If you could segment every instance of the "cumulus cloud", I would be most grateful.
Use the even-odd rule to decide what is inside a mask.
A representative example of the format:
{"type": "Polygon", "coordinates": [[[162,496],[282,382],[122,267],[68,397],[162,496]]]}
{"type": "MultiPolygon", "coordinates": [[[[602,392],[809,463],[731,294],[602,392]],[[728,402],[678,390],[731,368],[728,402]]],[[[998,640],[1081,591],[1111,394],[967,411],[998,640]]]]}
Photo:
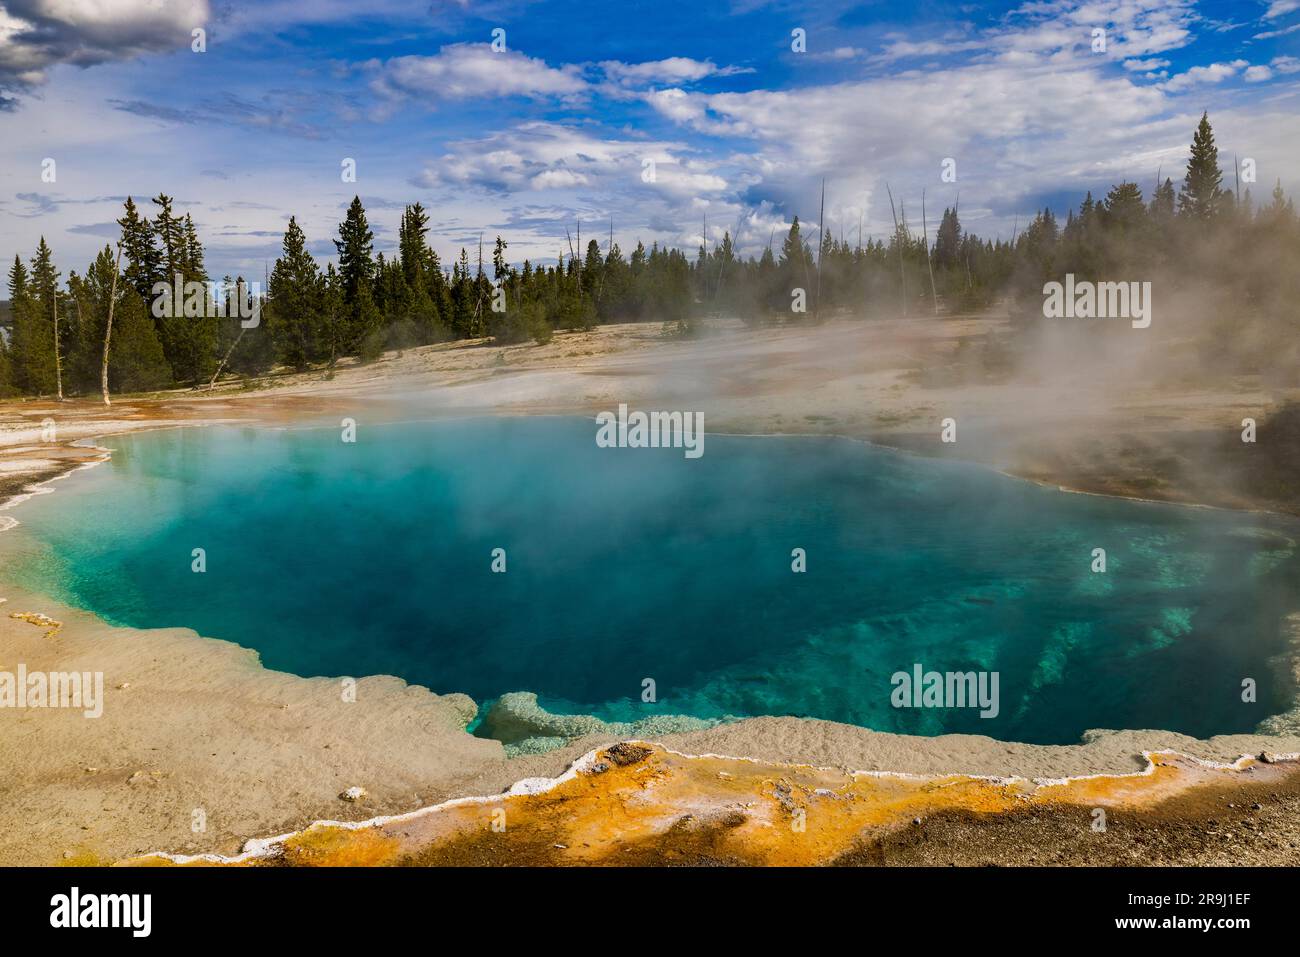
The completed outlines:
{"type": "Polygon", "coordinates": [[[815,53],[812,55],[816,58],[833,61],[838,60],[848,60],[857,58],[865,54],[865,50],[851,46],[841,46],[832,49],[824,53],[815,53]]]}
{"type": "Polygon", "coordinates": [[[425,187],[446,186],[471,187],[500,192],[563,190],[581,186],[620,190],[646,185],[647,160],[653,164],[655,191],[668,195],[696,195],[725,191],[729,181],[692,157],[684,143],[607,137],[583,128],[548,122],[530,122],[483,137],[453,143],[440,159],[428,165],[414,179],[414,184],[425,187]]]}
{"type": "Polygon", "coordinates": [[[910,40],[895,34],[886,44],[881,54],[874,58],[876,62],[890,62],[910,58],[941,56],[971,51],[987,51],[991,44],[987,38],[975,39],[966,39],[950,36],[945,38],[928,40],[910,40]]]}
{"type": "Polygon", "coordinates": [[[1234,61],[1215,63],[1205,66],[1196,66],[1176,75],[1161,86],[1168,92],[1179,92],[1195,86],[1220,83],[1224,80],[1237,74],[1249,66],[1248,61],[1239,59],[1234,61]]]}
{"type": "Polygon", "coordinates": [[[494,51],[489,44],[462,43],[443,47],[438,54],[430,56],[411,55],[395,58],[380,65],[372,85],[375,91],[394,99],[416,99],[424,101],[461,100],[479,97],[521,96],[530,98],[575,97],[586,92],[589,87],[579,68],[570,64],[552,69],[544,60],[530,57],[513,50],[494,51]]]}
{"type": "Polygon", "coordinates": [[[1122,61],[1122,65],[1125,70],[1132,72],[1157,71],[1170,65],[1170,61],[1166,59],[1156,58],[1150,58],[1148,59],[1130,59],[1122,61]]]}
{"type": "Polygon", "coordinates": [[[903,160],[933,163],[962,145],[982,140],[1013,143],[1077,134],[1080,128],[1120,129],[1152,118],[1165,104],[1161,93],[1094,70],[1021,60],[976,64],[935,73],[918,72],[796,90],[706,94],[678,90],[658,91],[646,100],[667,117],[701,131],[754,138],[768,145],[768,155],[782,155],[816,172],[903,160]]]}
{"type": "MultiPolygon", "coordinates": [[[[761,205],[773,219],[769,205],[745,202],[740,196],[760,179],[745,168],[745,159],[707,154],[675,140],[630,138],[596,126],[534,121],[451,144],[410,180],[417,187],[438,191],[463,203],[491,208],[508,197],[507,220],[490,224],[509,233],[514,255],[546,258],[567,247],[563,230],[580,220],[585,244],[589,222],[604,224],[592,230],[603,234],[614,220],[626,255],[629,240],[657,241],[693,247],[699,243],[702,219],[707,215],[713,242],[721,238],[721,229],[748,230],[753,206],[761,205]]],[[[766,243],[769,233],[765,227],[760,241],[766,243]]]]}
{"type": "Polygon", "coordinates": [[[191,31],[206,24],[210,15],[208,0],[170,0],[166,4],[150,0],[115,0],[111,3],[95,0],[0,0],[0,102],[12,103],[14,94],[44,81],[46,69],[61,62],[84,67],[112,61],[129,59],[145,54],[188,49],[192,38],[191,31]]]}
{"type": "Polygon", "coordinates": [[[962,53],[983,54],[990,59],[1015,54],[1042,54],[1092,49],[1094,28],[1105,29],[1106,57],[1136,59],[1180,48],[1191,42],[1197,17],[1193,0],[1097,0],[1040,2],[1032,0],[1011,11],[998,25],[977,32],[968,27],[947,31],[937,38],[921,39],[893,34],[873,62],[886,63],[904,59],[944,57],[962,53]]]}
{"type": "Polygon", "coordinates": [[[719,67],[710,60],[698,60],[686,57],[672,57],[664,59],[631,64],[618,61],[603,61],[599,65],[608,78],[620,83],[637,84],[662,82],[673,83],[689,83],[713,76],[726,76],[754,72],[752,68],[733,66],[719,67]]]}

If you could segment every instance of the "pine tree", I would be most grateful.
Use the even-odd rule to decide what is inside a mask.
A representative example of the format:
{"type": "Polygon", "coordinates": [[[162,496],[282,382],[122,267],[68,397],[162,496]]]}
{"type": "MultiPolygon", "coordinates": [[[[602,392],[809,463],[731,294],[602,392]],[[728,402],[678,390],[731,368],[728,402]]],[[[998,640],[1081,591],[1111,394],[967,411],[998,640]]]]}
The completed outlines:
{"type": "Polygon", "coordinates": [[[811,258],[807,245],[802,239],[799,218],[795,216],[789,231],[782,245],[779,265],[784,269],[789,269],[795,274],[801,276],[811,258]]]}
{"type": "Polygon", "coordinates": [[[1180,215],[1203,222],[1213,219],[1223,211],[1225,194],[1221,187],[1222,174],[1218,162],[1218,151],[1208,119],[1208,113],[1203,113],[1194,136],[1184,181],[1178,197],[1180,215]]]}
{"type": "Polygon", "coordinates": [[[182,232],[183,238],[183,257],[184,273],[186,281],[195,281],[206,282],[209,278],[205,268],[203,247],[199,240],[191,215],[187,213],[184,219],[182,232]]]}
{"type": "Polygon", "coordinates": [[[462,247],[459,259],[453,266],[451,290],[453,326],[458,336],[465,338],[475,337],[475,298],[473,284],[470,274],[467,250],[462,247]]]}
{"type": "Polygon", "coordinates": [[[594,304],[599,290],[602,284],[604,261],[597,241],[593,239],[589,241],[583,263],[581,275],[582,296],[594,304]]]}
{"type": "Polygon", "coordinates": [[[370,358],[376,357],[383,348],[381,324],[382,319],[374,301],[375,264],[373,257],[373,234],[369,228],[364,208],[359,196],[355,195],[339,228],[339,238],[334,241],[339,258],[338,272],[347,313],[347,351],[370,358]]]}
{"type": "Polygon", "coordinates": [[[20,389],[31,394],[53,394],[57,388],[56,358],[54,336],[54,312],[56,302],[58,273],[53,264],[51,251],[42,236],[36,256],[32,259],[30,277],[23,285],[21,298],[14,298],[12,352],[13,376],[20,389]]]}
{"type": "Polygon", "coordinates": [[[29,278],[27,269],[20,256],[16,254],[8,274],[8,281],[9,299],[12,304],[27,295],[29,278]]]}
{"type": "Polygon", "coordinates": [[[493,279],[502,283],[508,276],[510,269],[505,257],[505,251],[508,247],[508,243],[499,234],[495,241],[493,256],[493,279]]]}
{"type": "Polygon", "coordinates": [[[343,283],[337,271],[332,263],[328,263],[320,288],[323,343],[322,350],[331,368],[346,350],[347,324],[347,308],[344,295],[343,283]]]}
{"type": "MultiPolygon", "coordinates": [[[[151,288],[145,298],[174,379],[178,382],[189,382],[197,385],[210,368],[202,353],[215,350],[215,327],[203,322],[200,315],[185,316],[184,295],[181,299],[169,298],[170,309],[164,309],[165,300],[153,298],[151,288]]],[[[172,197],[161,193],[151,200],[159,208],[150,227],[157,242],[157,252],[162,280],[173,288],[178,279],[182,285],[188,280],[199,278],[188,268],[192,222],[174,215],[172,197]]]]}
{"type": "Polygon", "coordinates": [[[623,258],[619,244],[614,241],[606,255],[603,266],[602,284],[597,305],[601,319],[612,320],[624,318],[626,314],[631,282],[630,270],[627,261],[623,258]]]}
{"type": "Polygon", "coordinates": [[[427,244],[428,216],[420,203],[405,207],[399,229],[399,246],[400,266],[405,285],[404,298],[406,312],[418,342],[429,343],[447,338],[443,317],[445,286],[437,258],[427,244]]]}
{"type": "Polygon", "coordinates": [[[55,297],[58,291],[58,281],[59,273],[53,264],[52,253],[43,236],[39,240],[36,256],[32,260],[30,287],[34,296],[39,300],[46,311],[52,316],[55,297]]]}
{"type": "Polygon", "coordinates": [[[1037,213],[1035,218],[1019,237],[1015,251],[1028,266],[1031,284],[1037,284],[1054,272],[1059,236],[1059,230],[1053,213],[1048,207],[1037,213]]]}
{"type": "Polygon", "coordinates": [[[961,240],[961,229],[956,209],[945,208],[936,236],[933,252],[934,267],[942,271],[957,267],[961,240]]]}
{"type": "MultiPolygon", "coordinates": [[[[8,275],[9,304],[10,310],[5,319],[6,327],[12,336],[14,317],[20,308],[26,308],[23,304],[28,294],[28,274],[20,256],[16,255],[8,275]]],[[[19,386],[13,364],[11,347],[4,334],[0,334],[0,395],[7,396],[19,392],[19,386]]]]}
{"type": "Polygon", "coordinates": [[[795,216],[781,247],[775,286],[769,291],[769,306],[774,311],[788,316],[791,309],[793,290],[802,288],[805,292],[805,304],[811,306],[810,300],[813,293],[810,273],[812,258],[811,251],[802,236],[799,218],[795,216]]]}
{"type": "MultiPolygon", "coordinates": [[[[213,297],[206,287],[199,316],[191,315],[188,307],[182,324],[173,321],[172,341],[181,348],[181,366],[176,377],[178,381],[189,382],[200,385],[208,382],[216,370],[220,323],[213,297]]],[[[204,261],[204,252],[191,216],[187,213],[181,224],[181,248],[180,259],[182,274],[186,283],[199,282],[206,286],[209,280],[204,261]]]]}
{"type": "Polygon", "coordinates": [[[171,279],[164,276],[162,254],[158,247],[153,227],[149,220],[141,216],[132,198],[128,196],[124,208],[124,216],[116,221],[121,228],[121,239],[123,246],[123,255],[127,263],[124,275],[128,283],[134,288],[146,305],[153,302],[153,288],[155,283],[171,279]]]}
{"type": "Polygon", "coordinates": [[[1113,186],[1104,201],[1102,208],[1103,224],[1107,229],[1131,232],[1142,229],[1147,220],[1145,203],[1140,189],[1136,183],[1126,182],[1113,186]]]}
{"type": "Polygon", "coordinates": [[[197,386],[207,382],[216,369],[219,323],[212,297],[205,290],[202,296],[192,301],[184,291],[186,283],[206,283],[208,278],[204,264],[203,249],[191,216],[177,217],[173,211],[173,198],[161,193],[152,200],[159,208],[152,227],[158,241],[164,281],[173,287],[179,278],[182,290],[180,300],[172,296],[169,310],[163,309],[163,301],[148,299],[160,340],[175,381],[197,386]]]}
{"type": "Polygon", "coordinates": [[[338,270],[343,286],[346,302],[350,305],[356,301],[362,287],[371,285],[374,277],[373,242],[374,237],[369,228],[364,208],[358,195],[354,197],[339,228],[339,238],[334,241],[339,258],[338,270]]]}
{"type": "MultiPolygon", "coordinates": [[[[171,369],[144,301],[132,283],[119,280],[117,284],[117,300],[113,310],[112,346],[109,357],[109,385],[112,392],[130,392],[153,391],[171,384],[171,369]]],[[[83,384],[83,388],[98,388],[99,368],[115,268],[115,255],[112,246],[105,246],[87,272],[84,282],[78,284],[83,320],[79,329],[82,353],[93,358],[93,385],[83,384]]]]}
{"type": "Polygon", "coordinates": [[[418,327],[413,315],[414,296],[405,278],[405,272],[400,262],[387,260],[381,252],[377,257],[376,306],[382,316],[383,346],[401,349],[420,344],[423,340],[423,330],[418,327]]]}
{"type": "Polygon", "coordinates": [[[184,222],[175,216],[172,209],[173,198],[161,193],[151,201],[159,207],[151,228],[159,245],[158,254],[164,280],[171,283],[177,274],[183,274],[183,261],[185,253],[185,229],[184,222]]]}
{"type": "Polygon", "coordinates": [[[88,391],[94,386],[94,377],[98,370],[94,344],[89,341],[92,337],[88,330],[91,323],[86,314],[86,305],[88,298],[86,281],[74,270],[70,270],[67,279],[67,291],[64,313],[65,318],[71,320],[70,347],[65,363],[65,376],[72,392],[79,393],[88,391]]]}
{"type": "Polygon", "coordinates": [[[433,264],[432,252],[428,247],[426,239],[429,217],[420,203],[405,207],[399,229],[399,257],[407,284],[413,291],[423,286],[426,290],[431,287],[428,274],[433,264]]]}
{"type": "Polygon", "coordinates": [[[1163,230],[1172,221],[1175,214],[1176,198],[1175,191],[1171,179],[1167,177],[1156,189],[1150,204],[1149,211],[1154,223],[1163,230]]]}
{"type": "Polygon", "coordinates": [[[283,238],[282,253],[271,273],[269,283],[270,315],[266,318],[281,361],[300,370],[326,354],[322,340],[320,299],[321,283],[318,267],[307,248],[305,235],[292,216],[283,238]]]}

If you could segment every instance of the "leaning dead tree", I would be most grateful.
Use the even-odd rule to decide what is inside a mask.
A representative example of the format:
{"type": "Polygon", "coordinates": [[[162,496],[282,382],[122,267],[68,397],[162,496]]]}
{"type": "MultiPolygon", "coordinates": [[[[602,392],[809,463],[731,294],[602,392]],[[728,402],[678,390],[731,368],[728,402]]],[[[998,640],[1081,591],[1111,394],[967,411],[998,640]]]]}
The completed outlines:
{"type": "Polygon", "coordinates": [[[111,334],[116,297],[116,288],[122,252],[122,242],[117,243],[117,255],[111,285],[108,314],[105,333],[101,373],[101,384],[103,400],[106,406],[111,405],[108,378],[111,334]]]}
{"type": "Polygon", "coordinates": [[[224,371],[248,328],[241,324],[241,329],[239,334],[234,341],[219,364],[210,381],[207,387],[207,391],[211,391],[215,389],[218,379],[224,371]]]}
{"type": "MultiPolygon", "coordinates": [[[[220,362],[207,387],[207,391],[214,390],[218,380],[225,369],[249,327],[242,322],[240,331],[220,362]]],[[[242,313],[243,299],[244,295],[242,283],[237,280],[233,291],[227,289],[227,306],[231,295],[239,295],[241,308],[236,314],[242,313]]],[[[260,318],[262,302],[259,298],[257,302],[257,314],[260,318]]],[[[269,290],[269,281],[266,277],[266,268],[264,263],[264,282],[268,283],[264,288],[269,290]]],[[[227,312],[231,311],[227,307],[227,312]]]]}

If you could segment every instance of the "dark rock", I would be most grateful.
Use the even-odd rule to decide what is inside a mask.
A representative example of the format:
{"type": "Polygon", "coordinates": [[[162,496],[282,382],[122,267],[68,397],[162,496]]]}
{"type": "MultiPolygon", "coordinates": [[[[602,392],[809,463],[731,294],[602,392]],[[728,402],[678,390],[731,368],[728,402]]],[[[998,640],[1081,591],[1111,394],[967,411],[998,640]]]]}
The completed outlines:
{"type": "Polygon", "coordinates": [[[622,767],[641,762],[652,753],[651,749],[626,742],[621,742],[612,746],[606,750],[606,756],[618,766],[622,767]]]}

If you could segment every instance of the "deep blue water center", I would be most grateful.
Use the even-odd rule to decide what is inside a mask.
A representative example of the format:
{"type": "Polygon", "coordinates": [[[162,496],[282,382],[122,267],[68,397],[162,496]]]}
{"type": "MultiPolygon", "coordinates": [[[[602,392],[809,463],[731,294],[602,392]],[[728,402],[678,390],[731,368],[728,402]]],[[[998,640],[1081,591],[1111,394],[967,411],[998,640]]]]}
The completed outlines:
{"type": "Polygon", "coordinates": [[[680,449],[598,449],[591,420],[543,418],[479,418],[360,427],[355,445],[341,441],[340,430],[183,429],[108,439],[112,460],[21,506],[23,557],[8,571],[23,583],[132,627],[184,626],[258,650],[266,666],[307,676],[391,673],[439,692],[462,691],[482,702],[508,691],[534,690],[548,709],[625,720],[659,714],[817,717],[905,733],[970,732],[1029,742],[1072,743],[1088,728],[1165,728],[1200,736],[1241,731],[1290,706],[1266,661],[1285,649],[1282,619],[1299,598],[1295,524],[1274,518],[1068,495],[967,465],[908,457],[844,439],[707,436],[703,458],[687,460],[680,449]],[[986,720],[974,709],[895,709],[890,675],[917,665],[933,671],[998,671],[1001,714],[986,720]],[[1258,681],[1258,701],[1241,701],[1246,676],[1258,681]],[[1092,572],[1094,547],[1107,551],[1106,573],[1092,572]],[[206,573],[190,570],[195,547],[206,551],[206,573]],[[794,548],[806,551],[807,572],[792,572],[794,548]],[[496,548],[506,550],[506,573],[491,571],[496,548]],[[656,684],[657,702],[640,700],[646,677],[656,684]]]}

